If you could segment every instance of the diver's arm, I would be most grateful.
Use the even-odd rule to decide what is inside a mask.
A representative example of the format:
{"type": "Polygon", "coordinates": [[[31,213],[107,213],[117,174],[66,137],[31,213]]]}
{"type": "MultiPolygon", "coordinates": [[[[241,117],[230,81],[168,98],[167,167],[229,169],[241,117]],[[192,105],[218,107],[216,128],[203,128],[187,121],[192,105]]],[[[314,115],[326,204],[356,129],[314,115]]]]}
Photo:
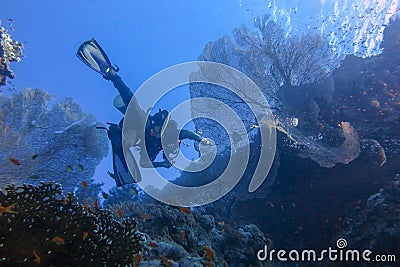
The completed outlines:
{"type": "Polygon", "coordinates": [[[159,167],[170,168],[172,165],[170,161],[166,160],[159,162],[154,162],[147,160],[142,156],[140,157],[140,161],[139,163],[142,168],[157,168],[159,167]]]}
{"type": "Polygon", "coordinates": [[[203,141],[202,140],[202,137],[198,134],[192,131],[188,130],[184,130],[182,129],[179,134],[179,140],[188,139],[193,140],[199,142],[203,141]]]}
{"type": "Polygon", "coordinates": [[[196,141],[203,144],[204,145],[213,145],[213,142],[206,138],[205,138],[198,134],[192,131],[188,130],[181,130],[179,134],[179,140],[188,139],[196,141]]]}

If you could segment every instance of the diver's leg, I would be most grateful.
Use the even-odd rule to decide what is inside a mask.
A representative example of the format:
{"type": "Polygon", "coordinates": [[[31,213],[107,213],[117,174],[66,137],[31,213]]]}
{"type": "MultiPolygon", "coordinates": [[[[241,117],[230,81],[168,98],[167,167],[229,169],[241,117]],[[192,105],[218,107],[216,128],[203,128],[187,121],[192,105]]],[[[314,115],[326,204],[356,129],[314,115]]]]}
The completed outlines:
{"type": "MultiPolygon", "coordinates": [[[[146,121],[147,114],[140,106],[137,100],[134,96],[132,92],[126,84],[122,80],[112,68],[107,69],[107,75],[103,77],[108,80],[111,80],[114,86],[118,91],[122,99],[123,103],[127,108],[131,102],[130,111],[134,113],[135,123],[137,125],[137,129],[140,130],[143,128],[146,121]]],[[[126,107],[125,109],[118,109],[122,112],[126,111],[126,107]]]]}
{"type": "Polygon", "coordinates": [[[111,80],[114,86],[118,91],[122,99],[125,106],[128,106],[131,99],[133,95],[132,91],[129,88],[122,80],[121,77],[119,77],[114,69],[110,68],[107,69],[107,73],[104,77],[105,79],[110,80],[111,80]]]}

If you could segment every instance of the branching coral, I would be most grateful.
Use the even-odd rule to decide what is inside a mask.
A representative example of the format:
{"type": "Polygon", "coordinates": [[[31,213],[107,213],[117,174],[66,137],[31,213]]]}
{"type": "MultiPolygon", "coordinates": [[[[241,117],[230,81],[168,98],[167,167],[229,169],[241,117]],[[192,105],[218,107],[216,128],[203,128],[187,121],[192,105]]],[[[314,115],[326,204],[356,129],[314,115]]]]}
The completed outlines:
{"type": "Polygon", "coordinates": [[[141,235],[136,229],[136,223],[134,219],[125,218],[121,221],[115,220],[110,211],[97,208],[91,209],[76,203],[75,198],[71,193],[66,199],[62,194],[61,185],[52,183],[42,183],[38,186],[26,185],[19,186],[9,185],[5,188],[5,192],[0,192],[0,201],[1,207],[7,207],[11,205],[11,209],[2,212],[0,219],[0,261],[2,266],[31,266],[39,263],[45,266],[115,266],[132,264],[132,258],[141,248],[141,235]]]}

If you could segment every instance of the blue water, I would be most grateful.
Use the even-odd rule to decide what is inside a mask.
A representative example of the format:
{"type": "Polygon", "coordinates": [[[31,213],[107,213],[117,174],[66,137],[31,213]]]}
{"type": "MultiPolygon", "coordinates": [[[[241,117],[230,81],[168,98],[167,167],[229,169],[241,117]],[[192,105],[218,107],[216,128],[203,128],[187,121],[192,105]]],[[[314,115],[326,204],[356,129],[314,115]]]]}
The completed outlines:
{"type": "MultiPolygon", "coordinates": [[[[282,26],[286,37],[299,37],[308,32],[320,35],[323,41],[328,41],[338,63],[349,55],[355,56],[355,63],[382,54],[383,31],[400,11],[400,1],[378,0],[353,1],[349,0],[322,0],[300,1],[255,0],[153,1],[58,1],[6,0],[0,3],[0,17],[3,27],[8,28],[12,37],[24,44],[22,61],[10,65],[17,77],[10,82],[18,92],[25,88],[40,88],[55,96],[57,101],[70,96],[80,105],[85,113],[93,114],[98,122],[117,122],[123,117],[113,106],[112,102],[117,92],[109,82],[80,62],[75,53],[81,43],[92,38],[96,39],[105,50],[112,63],[120,68],[119,74],[133,92],[144,82],[158,72],[175,64],[197,60],[209,43],[225,36],[232,38],[234,29],[244,25],[254,31],[254,22],[265,14],[270,14],[272,19],[282,26]]],[[[310,240],[321,246],[315,235],[323,235],[320,242],[328,242],[341,223],[344,216],[342,206],[351,209],[360,204],[384,185],[383,181],[365,175],[360,171],[376,165],[356,161],[356,168],[361,173],[346,168],[348,162],[340,162],[337,169],[319,169],[318,164],[303,166],[300,160],[291,165],[292,157],[281,158],[282,169],[278,178],[268,192],[270,198],[259,204],[258,200],[248,200],[235,206],[235,214],[242,214],[265,231],[272,233],[278,245],[284,244],[287,232],[295,245],[308,245],[310,240]],[[361,179],[367,176],[366,180],[356,181],[350,177],[361,179]],[[349,201],[338,199],[336,193],[349,201]],[[356,191],[346,191],[348,186],[356,191]],[[337,177],[336,171],[344,174],[337,177]],[[325,174],[328,180],[322,180],[325,174]],[[268,223],[269,218],[276,218],[268,223]],[[324,187],[325,182],[330,188],[324,187]]],[[[354,84],[354,92],[344,92],[333,97],[336,101],[346,99],[339,106],[347,108],[349,102],[360,97],[355,110],[371,112],[368,118],[379,122],[381,113],[394,111],[385,101],[389,99],[394,103],[398,93],[397,82],[389,89],[383,78],[376,78],[377,89],[364,87],[349,77],[360,69],[338,72],[354,84]],[[379,115],[375,109],[382,108],[379,115]]],[[[170,110],[191,97],[187,86],[182,86],[172,91],[153,106],[153,110],[164,109],[170,110]]],[[[96,168],[94,181],[104,183],[102,190],[106,192],[115,186],[115,182],[106,174],[112,169],[111,146],[109,153],[96,168]]],[[[330,115],[329,105],[320,105],[317,112],[330,118],[329,127],[338,130],[342,121],[357,118],[358,113],[350,114],[336,110],[330,115]]],[[[182,154],[188,158],[196,159],[199,154],[194,149],[194,142],[190,141],[187,146],[182,145],[182,154]]],[[[398,136],[392,140],[379,140],[379,129],[370,136],[361,136],[366,139],[377,138],[384,152],[389,150],[384,142],[399,143],[398,136]]],[[[317,132],[302,137],[303,145],[310,140],[317,142],[325,137],[317,132]]],[[[168,179],[179,177],[180,173],[177,168],[159,171],[168,179]]],[[[195,125],[190,121],[184,129],[195,130],[195,125]]],[[[295,118],[299,122],[297,118],[288,116],[285,123],[290,124],[295,118]]],[[[299,145],[291,143],[287,149],[297,149],[299,145]]],[[[388,173],[396,169],[389,162],[388,173]]],[[[227,218],[216,211],[215,218],[227,218]]],[[[356,129],[361,123],[351,121],[356,129]]],[[[382,170],[377,168],[376,174],[379,178],[382,170]]],[[[380,165],[386,164],[386,160],[381,159],[380,165]]],[[[398,154],[392,151],[396,160],[398,154]]],[[[296,138],[295,132],[290,142],[296,138]]],[[[50,109],[54,101],[48,104],[50,109]]],[[[229,218],[236,222],[238,218],[229,218]]]]}
{"type": "MultiPolygon", "coordinates": [[[[338,21],[347,21],[349,17],[362,13],[372,3],[367,2],[359,7],[351,9],[352,1],[327,1],[227,1],[121,1],[112,4],[108,1],[97,1],[96,4],[82,1],[66,1],[58,4],[53,1],[3,1],[2,6],[2,16],[3,26],[7,24],[6,18],[12,18],[15,31],[11,33],[15,39],[24,42],[24,61],[12,67],[18,78],[12,81],[16,88],[41,88],[53,95],[59,100],[66,97],[72,97],[82,106],[83,111],[94,115],[101,122],[112,122],[119,121],[121,115],[110,105],[116,92],[107,82],[80,63],[74,55],[80,43],[93,37],[98,41],[107,52],[112,62],[120,66],[120,74],[133,91],[143,82],[157,72],[169,66],[179,63],[196,60],[206,44],[225,35],[230,35],[233,29],[243,24],[251,27],[255,18],[266,13],[271,13],[276,20],[285,24],[288,32],[300,35],[302,31],[311,30],[317,32],[323,30],[327,31],[340,23],[330,24],[328,18],[332,21],[332,15],[339,16],[338,21]]],[[[109,156],[98,168],[96,175],[109,188],[113,184],[101,174],[111,168],[109,156]]],[[[338,43],[343,38],[355,38],[351,36],[337,36],[331,40],[338,43]]],[[[383,6],[389,7],[389,1],[381,1],[383,6]]],[[[349,49],[338,45],[338,49],[349,49]]]]}

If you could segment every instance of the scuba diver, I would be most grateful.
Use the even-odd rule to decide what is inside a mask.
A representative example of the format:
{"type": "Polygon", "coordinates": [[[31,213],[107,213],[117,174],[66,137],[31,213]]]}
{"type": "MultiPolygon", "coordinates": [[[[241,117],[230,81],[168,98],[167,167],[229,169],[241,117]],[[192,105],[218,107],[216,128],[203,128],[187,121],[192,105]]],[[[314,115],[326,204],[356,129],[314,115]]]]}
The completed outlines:
{"type": "MultiPolygon", "coordinates": [[[[113,101],[113,105],[124,115],[130,102],[131,102],[130,110],[134,112],[136,118],[133,127],[136,138],[132,143],[138,148],[140,156],[139,165],[143,168],[156,168],[160,167],[169,168],[172,166],[173,159],[179,152],[179,140],[188,139],[207,145],[213,145],[213,143],[207,139],[192,131],[181,129],[179,131],[177,122],[170,119],[169,111],[160,109],[156,114],[150,115],[141,108],[133,93],[117,74],[119,68],[116,66],[112,66],[107,56],[96,40],[92,39],[81,44],[77,52],[78,58],[92,69],[101,74],[107,80],[111,81],[119,93],[113,101]],[[162,151],[163,157],[163,161],[155,161],[157,156],[162,151]],[[173,140],[172,136],[178,136],[178,140],[173,140]],[[142,154],[147,152],[147,157],[142,154]],[[145,130],[143,134],[143,127],[145,130]]],[[[122,129],[124,118],[117,124],[107,123],[109,127],[98,126],[97,128],[107,130],[107,134],[112,146],[113,160],[113,172],[108,174],[114,178],[118,187],[126,184],[138,182],[142,179],[136,162],[133,158],[134,173],[135,178],[134,180],[128,169],[126,162],[124,158],[122,140],[122,129]]]]}

